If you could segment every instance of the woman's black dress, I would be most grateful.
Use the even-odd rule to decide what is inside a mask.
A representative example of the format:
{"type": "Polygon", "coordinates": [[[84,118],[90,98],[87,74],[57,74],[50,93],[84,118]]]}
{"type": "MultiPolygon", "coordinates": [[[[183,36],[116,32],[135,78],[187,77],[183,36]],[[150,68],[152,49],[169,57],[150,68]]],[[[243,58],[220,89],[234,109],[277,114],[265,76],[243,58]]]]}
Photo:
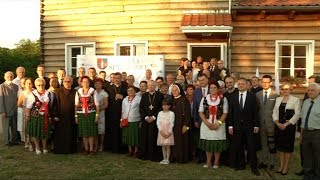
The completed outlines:
{"type": "MultiPolygon", "coordinates": [[[[293,152],[294,146],[295,137],[296,125],[289,124],[291,125],[287,126],[284,130],[282,130],[277,126],[275,126],[275,137],[277,150],[281,152],[293,152]]],[[[294,111],[292,110],[287,110],[286,112],[285,106],[286,108],[286,103],[281,103],[279,107],[279,123],[284,123],[292,117],[292,115],[287,115],[289,114],[288,111],[294,111]]]]}

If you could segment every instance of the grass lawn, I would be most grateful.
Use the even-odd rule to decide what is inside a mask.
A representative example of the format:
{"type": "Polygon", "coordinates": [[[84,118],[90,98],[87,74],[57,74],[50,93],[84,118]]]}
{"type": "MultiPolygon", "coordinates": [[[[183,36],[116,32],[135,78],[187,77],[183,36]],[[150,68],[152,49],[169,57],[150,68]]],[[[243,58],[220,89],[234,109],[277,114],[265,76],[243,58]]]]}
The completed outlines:
{"type": "Polygon", "coordinates": [[[126,157],[126,155],[113,154],[105,152],[100,153],[92,157],[79,154],[69,155],[57,155],[50,153],[46,155],[37,155],[33,152],[27,152],[21,144],[20,146],[8,147],[0,143],[0,179],[75,179],[133,179],[131,178],[140,179],[303,179],[293,174],[300,169],[298,149],[296,148],[291,160],[289,172],[288,176],[282,176],[275,173],[264,170],[260,170],[261,176],[257,177],[252,174],[248,165],[245,171],[235,171],[230,168],[222,166],[217,170],[211,169],[205,169],[200,165],[195,163],[181,164],[174,163],[167,165],[162,165],[156,162],[147,161],[126,157]]]}

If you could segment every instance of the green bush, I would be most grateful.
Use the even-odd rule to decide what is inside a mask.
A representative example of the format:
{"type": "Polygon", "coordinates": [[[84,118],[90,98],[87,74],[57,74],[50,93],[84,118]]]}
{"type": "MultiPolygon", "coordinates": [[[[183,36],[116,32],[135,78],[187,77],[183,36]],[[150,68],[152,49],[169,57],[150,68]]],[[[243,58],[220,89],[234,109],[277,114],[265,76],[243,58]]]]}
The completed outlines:
{"type": "Polygon", "coordinates": [[[40,62],[40,40],[32,41],[29,39],[23,39],[17,44],[16,48],[11,49],[7,48],[0,47],[0,82],[2,83],[4,80],[4,73],[7,71],[11,71],[15,73],[16,68],[20,66],[22,66],[25,68],[27,77],[35,78],[36,76],[36,66],[41,63],[40,62]]]}

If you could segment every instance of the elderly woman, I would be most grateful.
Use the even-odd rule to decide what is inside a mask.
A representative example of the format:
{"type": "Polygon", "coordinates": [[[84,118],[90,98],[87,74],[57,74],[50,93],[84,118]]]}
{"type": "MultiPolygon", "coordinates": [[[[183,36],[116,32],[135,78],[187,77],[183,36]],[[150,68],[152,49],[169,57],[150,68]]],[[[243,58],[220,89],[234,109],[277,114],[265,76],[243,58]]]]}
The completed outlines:
{"type": "Polygon", "coordinates": [[[188,131],[190,127],[191,117],[191,111],[190,104],[183,91],[180,85],[175,83],[172,87],[172,94],[173,98],[172,103],[172,111],[174,112],[175,116],[174,126],[173,131],[175,143],[174,148],[173,146],[172,160],[180,163],[184,163],[188,162],[191,158],[191,153],[189,145],[189,133],[188,131]]]}
{"type": "Polygon", "coordinates": [[[227,149],[226,135],[225,122],[227,116],[228,108],[228,102],[226,98],[221,95],[219,84],[214,80],[209,86],[209,92],[211,93],[201,99],[199,110],[199,114],[202,121],[200,129],[200,139],[199,146],[202,150],[206,151],[207,162],[203,167],[207,168],[211,167],[212,156],[214,153],[214,163],[213,168],[216,169],[219,167],[219,160],[221,152],[227,149]]]}
{"type": "Polygon", "coordinates": [[[46,82],[43,78],[37,78],[35,81],[36,90],[33,91],[28,97],[28,99],[26,105],[26,121],[30,121],[28,127],[28,132],[30,137],[34,138],[34,142],[36,147],[36,154],[38,155],[42,153],[40,149],[39,140],[41,140],[42,144],[43,152],[44,154],[48,153],[47,146],[47,140],[50,136],[50,123],[51,119],[50,114],[50,104],[52,100],[49,92],[45,90],[45,86],[46,82]]]}
{"type": "Polygon", "coordinates": [[[128,155],[130,156],[134,155],[134,157],[137,157],[138,146],[139,142],[139,126],[141,118],[140,116],[139,107],[141,96],[137,96],[135,91],[135,87],[133,86],[129,86],[127,90],[128,96],[123,100],[122,105],[122,115],[121,113],[122,120],[127,118],[128,122],[128,127],[122,127],[122,143],[128,145],[128,155]],[[134,147],[134,152],[133,150],[134,147]]]}
{"type": "Polygon", "coordinates": [[[294,148],[294,144],[295,136],[296,125],[295,125],[299,118],[300,114],[300,99],[291,95],[292,87],[291,83],[284,83],[281,87],[281,96],[277,98],[273,111],[273,120],[276,125],[275,132],[275,138],[276,146],[280,154],[280,166],[278,172],[285,176],[288,172],[288,168],[290,158],[294,148]]]}
{"type": "MultiPolygon", "coordinates": [[[[29,151],[33,151],[33,147],[31,141],[31,140],[27,132],[28,123],[26,120],[26,106],[28,98],[32,93],[33,89],[33,83],[31,78],[23,78],[25,81],[24,80],[24,85],[20,87],[24,87],[21,92],[18,99],[18,107],[22,109],[22,116],[21,114],[22,121],[21,138],[21,140],[25,142],[25,148],[29,148],[29,151]]],[[[22,78],[21,80],[22,83],[22,78]]]]}
{"type": "Polygon", "coordinates": [[[77,125],[78,123],[78,137],[82,137],[83,138],[84,148],[83,154],[85,155],[89,154],[90,155],[94,155],[94,142],[95,138],[98,134],[99,109],[100,106],[97,95],[96,96],[94,92],[95,90],[93,88],[89,87],[90,83],[90,78],[87,76],[83,76],[81,79],[81,83],[82,87],[77,92],[75,98],[75,120],[77,125]]]}

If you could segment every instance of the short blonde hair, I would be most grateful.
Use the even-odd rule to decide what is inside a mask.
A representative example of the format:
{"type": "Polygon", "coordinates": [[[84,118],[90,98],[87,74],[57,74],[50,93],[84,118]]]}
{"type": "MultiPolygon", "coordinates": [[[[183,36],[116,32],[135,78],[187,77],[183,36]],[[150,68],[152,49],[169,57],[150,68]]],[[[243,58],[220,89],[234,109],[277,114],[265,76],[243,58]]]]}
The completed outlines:
{"type": "Polygon", "coordinates": [[[42,78],[37,78],[34,83],[35,85],[42,82],[45,86],[46,84],[46,83],[44,79],[42,78]]]}
{"type": "Polygon", "coordinates": [[[283,86],[288,85],[291,90],[292,90],[293,86],[292,83],[288,82],[283,82],[285,83],[281,84],[280,88],[285,87],[283,86]]]}

